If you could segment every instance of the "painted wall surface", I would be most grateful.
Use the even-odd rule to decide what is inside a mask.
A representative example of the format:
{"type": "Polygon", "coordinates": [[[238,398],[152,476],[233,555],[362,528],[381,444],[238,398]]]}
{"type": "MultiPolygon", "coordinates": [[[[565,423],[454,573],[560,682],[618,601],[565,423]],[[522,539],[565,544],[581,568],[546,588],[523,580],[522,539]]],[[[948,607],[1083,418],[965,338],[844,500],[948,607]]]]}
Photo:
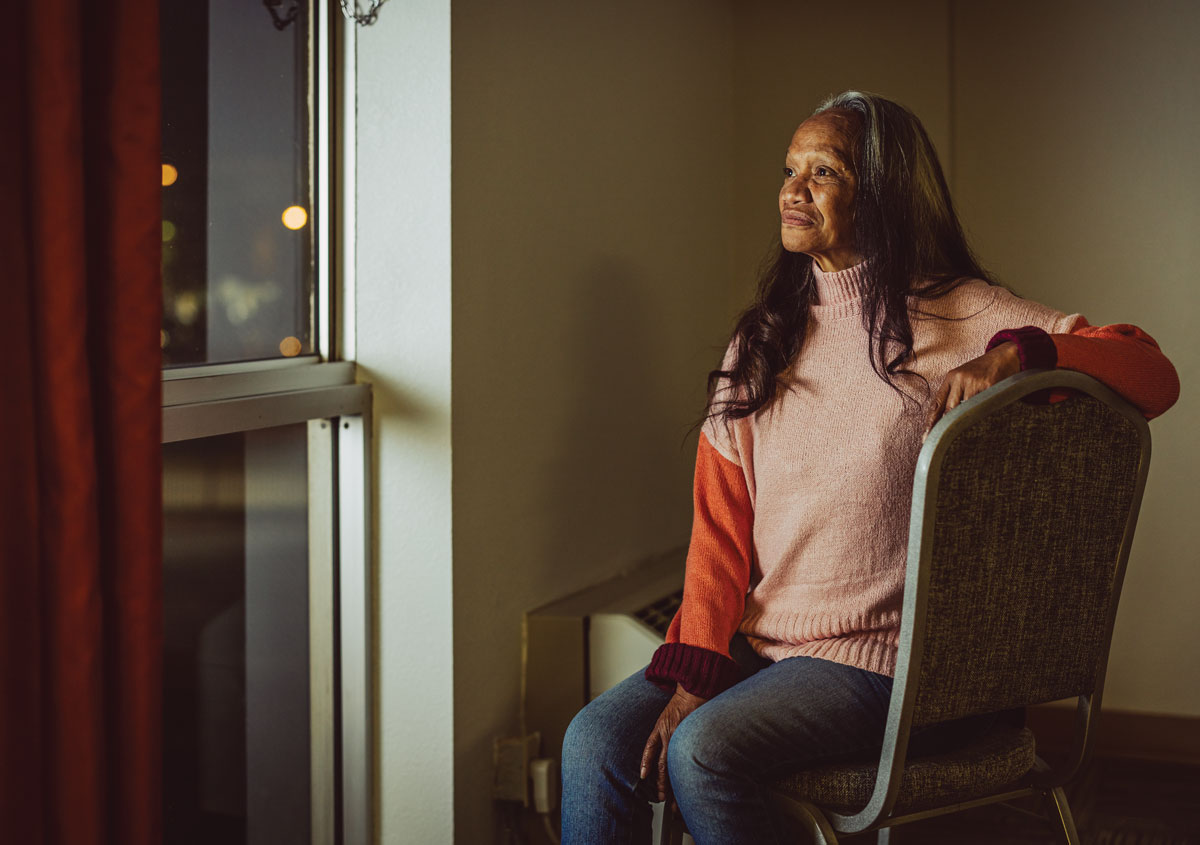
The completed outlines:
{"type": "Polygon", "coordinates": [[[684,437],[703,406],[706,373],[718,363],[730,315],[725,306],[732,257],[732,7],[720,2],[565,4],[548,0],[509,5],[461,0],[453,4],[453,353],[456,840],[492,842],[492,738],[518,731],[521,614],[664,550],[686,544],[690,530],[694,437],[684,437]]]}
{"type": "Polygon", "coordinates": [[[357,31],[356,330],[360,377],[374,385],[375,505],[373,516],[377,554],[378,627],[377,653],[379,725],[377,738],[381,844],[453,842],[453,685],[450,388],[450,0],[387,4],[375,25],[357,31]]]}
{"type": "Polygon", "coordinates": [[[1200,615],[1200,560],[1196,540],[1196,487],[1200,472],[1195,433],[1200,422],[1200,346],[1195,341],[1200,308],[1196,274],[1200,263],[1200,103],[1195,88],[1200,77],[1200,5],[1190,2],[1069,2],[1048,4],[1025,2],[956,3],[954,39],[956,193],[965,223],[984,262],[1020,293],[1068,312],[1082,312],[1094,324],[1135,323],[1151,334],[1175,364],[1183,386],[1179,404],[1150,426],[1154,442],[1150,476],[1120,605],[1105,695],[1105,707],[1200,716],[1200,615]]]}

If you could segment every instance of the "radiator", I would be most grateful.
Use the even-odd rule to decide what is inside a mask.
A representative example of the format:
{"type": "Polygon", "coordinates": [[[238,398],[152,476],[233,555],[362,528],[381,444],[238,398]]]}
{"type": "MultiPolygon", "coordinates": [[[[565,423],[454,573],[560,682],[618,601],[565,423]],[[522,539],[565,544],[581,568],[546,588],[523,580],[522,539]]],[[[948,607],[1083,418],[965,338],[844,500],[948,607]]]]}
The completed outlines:
{"type": "MultiPolygon", "coordinates": [[[[633,567],[619,575],[526,613],[523,623],[522,662],[522,733],[541,732],[541,756],[561,759],[562,738],[571,719],[588,701],[646,666],[657,647],[662,644],[668,626],[681,601],[686,548],[679,548],[633,567]]],[[[655,805],[656,829],[662,805],[655,805]]]]}

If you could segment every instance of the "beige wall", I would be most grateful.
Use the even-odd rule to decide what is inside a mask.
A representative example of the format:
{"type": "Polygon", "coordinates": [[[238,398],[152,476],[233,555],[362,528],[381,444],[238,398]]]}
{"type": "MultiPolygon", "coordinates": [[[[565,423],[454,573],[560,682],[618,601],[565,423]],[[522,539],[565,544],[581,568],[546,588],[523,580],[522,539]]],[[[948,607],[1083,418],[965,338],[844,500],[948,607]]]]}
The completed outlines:
{"type": "Polygon", "coordinates": [[[729,316],[723,304],[731,266],[732,143],[731,12],[727,4],[689,2],[577,4],[547,0],[510,5],[466,0],[453,4],[453,264],[454,620],[456,842],[491,842],[492,738],[517,732],[521,613],[688,539],[694,438],[683,437],[704,403],[704,375],[715,363],[729,316]]]}
{"type": "Polygon", "coordinates": [[[1066,2],[1051,4],[1027,2],[956,3],[954,38],[956,193],[965,222],[984,261],[1019,292],[1068,312],[1081,311],[1093,323],[1134,322],[1153,335],[1176,365],[1183,386],[1179,405],[1151,425],[1154,447],[1149,483],[1131,557],[1116,629],[1105,698],[1106,707],[1200,716],[1200,558],[1196,537],[1197,485],[1200,475],[1196,433],[1200,418],[1197,272],[1200,267],[1200,49],[1200,4],[1189,2],[1066,2]]]}

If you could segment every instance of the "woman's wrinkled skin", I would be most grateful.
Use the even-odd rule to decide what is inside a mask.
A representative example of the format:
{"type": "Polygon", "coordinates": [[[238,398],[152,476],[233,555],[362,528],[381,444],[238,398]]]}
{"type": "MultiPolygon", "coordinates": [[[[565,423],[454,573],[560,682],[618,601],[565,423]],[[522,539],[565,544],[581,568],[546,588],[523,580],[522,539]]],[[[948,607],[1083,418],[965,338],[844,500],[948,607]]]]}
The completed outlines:
{"type": "Polygon", "coordinates": [[[787,251],[808,254],[825,272],[836,272],[857,264],[861,259],[855,248],[853,206],[857,180],[853,164],[853,147],[856,123],[851,116],[834,111],[817,114],[803,122],[793,135],[786,154],[783,170],[784,180],[779,193],[782,244],[787,251]]]}
{"type": "Polygon", "coordinates": [[[1021,370],[1021,363],[1016,344],[1005,341],[984,354],[950,371],[942,382],[934,402],[927,415],[926,436],[942,415],[973,396],[1021,370]]]}
{"type": "Polygon", "coordinates": [[[662,801],[666,799],[668,785],[667,758],[666,750],[671,737],[683,719],[707,701],[686,691],[678,684],[675,693],[659,717],[643,751],[641,763],[640,776],[644,782],[648,776],[653,776],[658,800],[662,801]]]}

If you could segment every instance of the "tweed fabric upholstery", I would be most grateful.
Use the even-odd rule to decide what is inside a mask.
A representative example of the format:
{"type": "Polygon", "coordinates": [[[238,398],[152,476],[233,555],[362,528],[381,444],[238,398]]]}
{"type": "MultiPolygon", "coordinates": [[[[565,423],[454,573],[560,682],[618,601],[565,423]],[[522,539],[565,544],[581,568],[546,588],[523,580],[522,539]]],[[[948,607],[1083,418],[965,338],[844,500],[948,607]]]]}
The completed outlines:
{"type": "Polygon", "coordinates": [[[945,454],[933,513],[927,506],[923,521],[932,534],[924,646],[913,719],[915,726],[1092,692],[1105,651],[1119,550],[1136,488],[1140,433],[1128,419],[1091,396],[1075,395],[1065,401],[1043,406],[1017,401],[978,420],[956,437],[945,454]]]}
{"type": "MultiPolygon", "coordinates": [[[[1035,757],[1034,735],[1026,728],[1001,726],[968,746],[948,753],[910,760],[906,766],[894,812],[899,813],[927,809],[1002,791],[1004,787],[1017,783],[1033,768],[1035,757]]],[[[858,812],[867,804],[875,787],[878,760],[839,764],[789,775],[774,784],[775,791],[814,803],[820,807],[844,813],[858,812]]]]}

